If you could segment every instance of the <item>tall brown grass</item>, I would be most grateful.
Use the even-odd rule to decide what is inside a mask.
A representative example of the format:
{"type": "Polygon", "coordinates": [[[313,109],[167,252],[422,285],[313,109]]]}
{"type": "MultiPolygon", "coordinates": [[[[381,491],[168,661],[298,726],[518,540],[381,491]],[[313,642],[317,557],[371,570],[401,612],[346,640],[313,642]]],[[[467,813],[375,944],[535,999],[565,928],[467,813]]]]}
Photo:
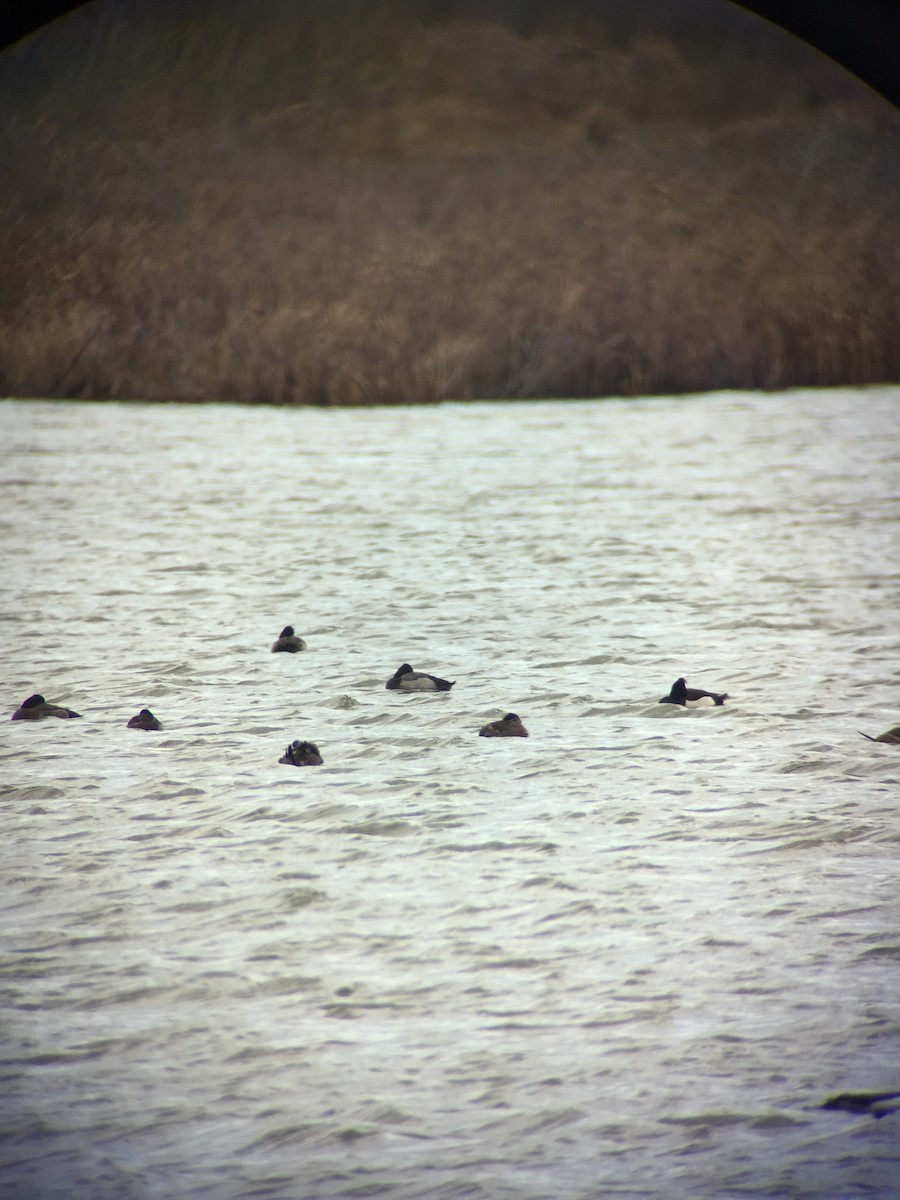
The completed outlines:
{"type": "Polygon", "coordinates": [[[710,27],[703,42],[597,20],[591,5],[570,6],[523,29],[496,19],[455,17],[453,4],[136,4],[127,21],[112,4],[93,5],[3,58],[0,81],[4,122],[0,156],[7,187],[0,228],[0,390],[3,394],[353,405],[478,397],[584,396],[878,382],[900,378],[898,326],[900,127],[885,105],[810,56],[769,40],[749,20],[710,27]]]}

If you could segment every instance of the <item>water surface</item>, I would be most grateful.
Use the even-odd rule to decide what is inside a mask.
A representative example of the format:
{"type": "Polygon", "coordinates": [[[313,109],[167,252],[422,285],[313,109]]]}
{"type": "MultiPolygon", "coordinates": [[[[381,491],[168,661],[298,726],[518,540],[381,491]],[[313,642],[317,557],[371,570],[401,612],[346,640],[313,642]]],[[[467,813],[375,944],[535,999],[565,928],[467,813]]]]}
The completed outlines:
{"type": "Polygon", "coordinates": [[[435,1197],[508,1198],[896,1196],[899,1116],[877,1120],[819,1108],[834,1091],[900,1089],[900,905],[897,884],[900,749],[861,739],[900,720],[897,613],[900,596],[900,389],[571,403],[483,404],[363,411],[6,402],[0,408],[3,495],[2,692],[8,714],[32,691],[82,712],[82,721],[0,722],[3,1082],[0,1191],[29,1200],[435,1197]],[[692,713],[655,703],[676,678],[731,694],[726,706],[692,713]],[[457,681],[451,693],[404,696],[383,688],[401,661],[457,681]],[[291,738],[316,740],[326,765],[298,770],[276,762],[291,738]],[[478,727],[512,709],[532,731],[530,739],[478,739],[478,727]],[[306,653],[274,656],[268,648],[287,622],[309,643],[306,653]],[[147,705],[164,721],[160,734],[126,730],[126,719],[147,705]]]}

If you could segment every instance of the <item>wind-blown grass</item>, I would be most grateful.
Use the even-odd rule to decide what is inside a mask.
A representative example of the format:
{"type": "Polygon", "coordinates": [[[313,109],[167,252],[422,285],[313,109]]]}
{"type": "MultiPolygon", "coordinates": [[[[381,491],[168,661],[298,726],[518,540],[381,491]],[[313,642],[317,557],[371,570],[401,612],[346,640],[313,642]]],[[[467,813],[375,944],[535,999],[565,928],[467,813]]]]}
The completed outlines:
{"type": "Polygon", "coordinates": [[[896,315],[900,128],[887,106],[809,55],[771,41],[748,19],[710,26],[703,42],[595,20],[584,3],[526,29],[497,21],[440,17],[454,5],[216,4],[134,5],[127,20],[112,3],[89,6],[3,58],[0,83],[5,120],[0,149],[5,178],[0,293],[0,388],[5,394],[331,404],[404,403],[475,397],[583,396],[877,382],[900,378],[896,315]]]}

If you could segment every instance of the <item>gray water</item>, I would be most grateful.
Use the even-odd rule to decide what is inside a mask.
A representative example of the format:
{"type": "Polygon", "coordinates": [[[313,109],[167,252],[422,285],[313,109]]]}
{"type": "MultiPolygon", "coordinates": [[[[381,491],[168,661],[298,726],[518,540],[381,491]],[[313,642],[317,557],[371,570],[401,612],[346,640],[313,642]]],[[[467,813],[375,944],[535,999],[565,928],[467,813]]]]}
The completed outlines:
{"type": "Polygon", "coordinates": [[[9,714],[33,691],[80,711],[82,721],[0,722],[3,950],[0,1193],[23,1200],[318,1198],[882,1197],[900,1195],[900,1120],[821,1110],[826,1096],[848,1090],[900,1090],[899,747],[863,741],[900,720],[899,592],[900,388],[570,403],[484,404],[360,411],[5,402],[0,407],[3,494],[2,693],[9,714]],[[383,686],[402,660],[458,682],[449,694],[398,695],[383,686]],[[691,712],[655,703],[678,676],[731,697],[723,707],[691,712]],[[479,739],[479,726],[511,709],[529,726],[530,739],[479,739]],[[326,765],[297,769],[276,762],[291,738],[317,741],[326,765]],[[297,656],[269,652],[287,622],[309,643],[297,656]],[[126,720],[147,705],[165,724],[158,734],[125,729],[126,720]]]}

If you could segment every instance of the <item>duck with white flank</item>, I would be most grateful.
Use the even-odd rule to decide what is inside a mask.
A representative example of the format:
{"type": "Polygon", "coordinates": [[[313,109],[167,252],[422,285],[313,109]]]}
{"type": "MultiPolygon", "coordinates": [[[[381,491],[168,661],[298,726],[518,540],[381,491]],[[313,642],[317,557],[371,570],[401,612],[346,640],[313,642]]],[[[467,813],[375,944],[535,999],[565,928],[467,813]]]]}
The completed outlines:
{"type": "Polygon", "coordinates": [[[299,766],[314,765],[323,765],[323,759],[315,743],[307,741],[302,741],[295,739],[287,748],[283,756],[278,760],[280,764],[299,766]]]}
{"type": "Polygon", "coordinates": [[[484,725],[479,732],[479,737],[529,737],[528,732],[521,720],[515,713],[508,713],[501,719],[484,725]]]}
{"type": "Polygon", "coordinates": [[[278,638],[272,646],[272,653],[279,652],[295,653],[306,649],[306,643],[302,638],[296,635],[292,626],[285,626],[278,638]]]}
{"type": "Polygon", "coordinates": [[[10,720],[39,720],[47,717],[70,718],[80,718],[81,714],[62,706],[58,706],[47,702],[41,694],[34,694],[25,700],[12,716],[10,720]]]}
{"type": "Polygon", "coordinates": [[[144,708],[127,722],[127,727],[145,730],[159,730],[162,728],[161,723],[152,713],[149,709],[144,708]]]}
{"type": "Polygon", "coordinates": [[[672,686],[669,694],[660,699],[659,703],[679,705],[684,707],[721,706],[728,697],[728,693],[716,693],[697,688],[687,688],[685,678],[679,678],[672,686]]]}
{"type": "Polygon", "coordinates": [[[877,736],[869,735],[860,731],[862,736],[868,740],[878,742],[892,744],[900,744],[900,725],[898,725],[877,736]]]}
{"type": "Polygon", "coordinates": [[[388,690],[417,691],[449,691],[454,685],[455,681],[448,681],[427,673],[415,671],[408,663],[403,663],[385,685],[388,690]]]}

